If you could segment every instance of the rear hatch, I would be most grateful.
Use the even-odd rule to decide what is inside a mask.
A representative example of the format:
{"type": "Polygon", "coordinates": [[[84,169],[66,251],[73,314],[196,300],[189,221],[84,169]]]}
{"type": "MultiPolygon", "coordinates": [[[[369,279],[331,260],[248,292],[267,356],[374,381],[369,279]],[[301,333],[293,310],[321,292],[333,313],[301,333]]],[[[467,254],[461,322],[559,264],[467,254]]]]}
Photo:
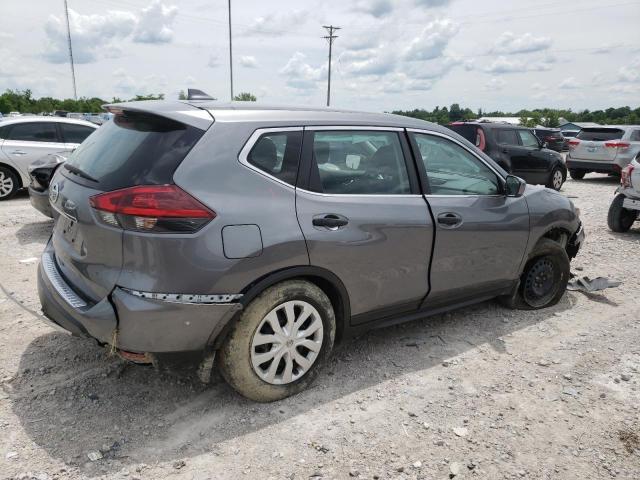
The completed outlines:
{"type": "MultiPolygon", "coordinates": [[[[163,116],[141,110],[133,103],[116,110],[117,114],[82,143],[69,157],[66,163],[56,171],[50,186],[50,198],[56,219],[52,239],[57,266],[69,284],[89,301],[98,301],[110,293],[116,284],[123,264],[123,232],[128,229],[153,232],[160,228],[164,233],[163,220],[148,216],[150,204],[158,213],[167,203],[167,194],[170,202],[175,199],[172,182],[174,171],[201,137],[212,119],[205,123],[197,108],[179,103],[182,112],[192,110],[195,126],[168,118],[163,110],[163,116]]],[[[179,115],[182,120],[189,115],[179,115]]]]}
{"type": "Polygon", "coordinates": [[[624,135],[624,130],[614,127],[589,127],[581,130],[575,138],[569,142],[571,150],[570,154],[572,159],[581,160],[600,161],[609,163],[614,161],[618,150],[617,146],[618,142],[624,135]]]}
{"type": "Polygon", "coordinates": [[[473,144],[477,147],[484,151],[486,147],[486,140],[484,134],[484,132],[478,125],[461,122],[455,122],[446,126],[473,144]]]}

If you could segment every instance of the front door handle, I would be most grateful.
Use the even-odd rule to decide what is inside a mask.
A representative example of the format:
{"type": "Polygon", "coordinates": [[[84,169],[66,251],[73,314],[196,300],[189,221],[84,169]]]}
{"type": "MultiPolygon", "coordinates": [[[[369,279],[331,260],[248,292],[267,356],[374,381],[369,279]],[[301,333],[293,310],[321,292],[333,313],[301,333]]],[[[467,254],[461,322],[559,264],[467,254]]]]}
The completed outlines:
{"type": "Polygon", "coordinates": [[[448,212],[446,213],[442,213],[438,215],[437,220],[438,224],[445,228],[454,228],[458,226],[462,223],[462,217],[456,213],[448,212]]]}
{"type": "Polygon", "coordinates": [[[348,219],[342,215],[332,214],[326,214],[314,217],[312,221],[313,226],[320,227],[326,227],[332,229],[336,229],[340,227],[346,226],[348,223],[348,219]]]}
{"type": "Polygon", "coordinates": [[[19,150],[15,150],[10,153],[13,155],[17,155],[21,156],[22,155],[26,155],[27,153],[23,151],[19,150]]]}

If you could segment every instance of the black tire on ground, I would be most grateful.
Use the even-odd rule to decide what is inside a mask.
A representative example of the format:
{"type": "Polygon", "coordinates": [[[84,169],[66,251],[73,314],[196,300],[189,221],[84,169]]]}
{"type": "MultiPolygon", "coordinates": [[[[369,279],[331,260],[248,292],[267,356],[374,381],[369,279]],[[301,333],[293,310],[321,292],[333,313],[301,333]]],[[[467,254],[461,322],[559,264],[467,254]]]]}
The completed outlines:
{"type": "Polygon", "coordinates": [[[245,309],[225,340],[217,355],[216,361],[222,375],[229,384],[241,395],[258,402],[269,402],[279,400],[303,391],[312,383],[329,356],[334,344],[336,325],[335,316],[331,302],[325,293],[317,286],[307,281],[299,280],[288,280],[270,287],[253,300],[245,309]],[[275,308],[291,300],[300,300],[311,304],[320,315],[323,329],[322,345],[314,362],[305,374],[291,383],[279,385],[268,383],[259,377],[252,366],[251,351],[253,337],[265,316],[275,308]]]}
{"type": "Polygon", "coordinates": [[[552,169],[547,182],[546,187],[556,190],[556,191],[560,191],[565,180],[565,176],[560,167],[557,166],[552,169]],[[558,175],[558,178],[561,178],[560,183],[556,185],[555,176],[558,175]]]}
{"type": "Polygon", "coordinates": [[[579,180],[583,179],[584,177],[587,172],[585,170],[571,169],[569,172],[572,179],[579,180]]]}
{"type": "Polygon", "coordinates": [[[638,212],[634,210],[630,210],[623,207],[623,203],[626,197],[622,194],[618,194],[614,199],[609,208],[607,220],[609,228],[615,232],[621,233],[629,230],[638,217],[638,212]]]}
{"type": "Polygon", "coordinates": [[[13,197],[16,193],[21,187],[20,180],[18,176],[11,170],[6,167],[0,166],[0,201],[7,200],[13,197]]]}
{"type": "Polygon", "coordinates": [[[517,290],[511,295],[498,298],[502,304],[512,309],[532,310],[544,308],[555,305],[565,293],[570,274],[570,261],[564,248],[558,243],[550,239],[543,238],[538,243],[530,255],[521,277],[517,290]]]}

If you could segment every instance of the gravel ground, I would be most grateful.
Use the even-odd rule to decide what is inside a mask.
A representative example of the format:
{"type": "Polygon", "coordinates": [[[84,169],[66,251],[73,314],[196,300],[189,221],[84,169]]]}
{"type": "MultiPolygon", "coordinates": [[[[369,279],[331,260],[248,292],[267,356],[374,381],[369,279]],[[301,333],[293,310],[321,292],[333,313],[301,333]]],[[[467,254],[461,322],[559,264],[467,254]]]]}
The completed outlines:
{"type": "Polygon", "coordinates": [[[35,279],[37,259],[49,235],[53,223],[32,209],[25,194],[0,206],[0,478],[125,478],[129,479],[282,478],[426,478],[536,478],[563,479],[640,478],[640,296],[638,290],[640,224],[627,234],[614,234],[606,228],[606,214],[617,181],[593,174],[582,181],[568,181],[562,190],[581,208],[588,241],[571,267],[576,274],[609,277],[624,281],[620,287],[589,295],[569,291],[557,306],[538,312],[509,311],[491,302],[391,328],[373,331],[340,347],[313,387],[299,396],[271,404],[254,404],[238,396],[221,381],[207,388],[190,379],[148,368],[125,365],[88,340],[77,339],[51,329],[40,321],[35,279]]]}

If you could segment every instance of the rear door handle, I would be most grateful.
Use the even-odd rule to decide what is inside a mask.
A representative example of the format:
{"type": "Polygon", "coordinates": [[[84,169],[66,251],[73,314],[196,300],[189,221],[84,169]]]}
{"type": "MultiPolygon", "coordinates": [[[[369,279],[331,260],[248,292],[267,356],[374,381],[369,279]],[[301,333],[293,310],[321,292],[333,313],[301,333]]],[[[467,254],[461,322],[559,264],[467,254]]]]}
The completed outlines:
{"type": "Polygon", "coordinates": [[[348,219],[342,215],[332,214],[326,214],[322,215],[319,215],[313,218],[312,224],[317,227],[326,227],[332,229],[336,229],[340,227],[346,226],[348,223],[348,219]]]}
{"type": "Polygon", "coordinates": [[[447,213],[442,213],[438,215],[437,220],[438,224],[446,228],[454,228],[458,226],[462,223],[462,217],[455,213],[449,212],[445,212],[447,213]]]}

